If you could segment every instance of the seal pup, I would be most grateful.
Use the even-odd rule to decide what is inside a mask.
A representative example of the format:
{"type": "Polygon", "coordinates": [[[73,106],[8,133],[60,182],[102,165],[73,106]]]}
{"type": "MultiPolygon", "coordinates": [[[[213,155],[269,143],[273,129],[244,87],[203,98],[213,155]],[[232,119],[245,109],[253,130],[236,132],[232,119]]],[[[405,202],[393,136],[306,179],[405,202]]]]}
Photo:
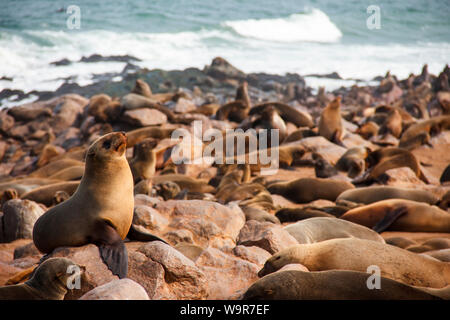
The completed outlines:
{"type": "Polygon", "coordinates": [[[276,271],[288,264],[299,263],[303,265],[310,271],[322,271],[335,269],[340,270],[349,270],[365,272],[370,265],[377,265],[381,271],[381,276],[413,286],[440,288],[447,286],[450,281],[450,264],[416,254],[400,248],[379,242],[355,238],[343,238],[327,240],[310,244],[300,244],[281,250],[268,259],[258,274],[260,277],[276,271]]]}
{"type": "Polygon", "coordinates": [[[156,139],[151,138],[147,138],[135,145],[133,149],[133,158],[129,162],[135,184],[136,183],[142,180],[149,179],[153,177],[156,171],[156,154],[155,150],[154,150],[158,143],[156,139]]]}
{"type": "Polygon", "coordinates": [[[341,97],[337,97],[329,103],[327,107],[324,108],[321,114],[318,127],[319,127],[319,134],[324,137],[328,140],[337,144],[342,145],[342,141],[341,140],[343,133],[342,121],[340,111],[341,101],[341,97]]]}
{"type": "Polygon", "coordinates": [[[129,232],[133,217],[134,202],[133,189],[133,179],[131,171],[125,156],[126,144],[126,135],[122,132],[113,132],[98,138],[89,148],[86,157],[86,167],[85,172],[78,188],[72,197],[47,211],[36,222],[33,229],[33,241],[38,250],[48,254],[58,247],[71,246],[81,246],[92,242],[98,246],[102,259],[112,272],[122,278],[126,277],[128,266],[127,251],[123,241],[129,232]]]}
{"type": "Polygon", "coordinates": [[[429,300],[440,299],[434,294],[425,292],[417,288],[383,277],[380,278],[380,289],[372,290],[368,288],[367,283],[370,274],[363,272],[344,270],[335,270],[315,272],[307,272],[295,270],[290,270],[272,273],[258,280],[249,287],[243,296],[243,300],[414,300],[429,300]]]}
{"type": "Polygon", "coordinates": [[[70,277],[74,276],[74,272],[69,272],[71,266],[77,266],[82,273],[84,268],[84,267],[79,266],[69,259],[65,258],[50,258],[41,263],[35,270],[32,277],[27,281],[25,283],[0,287],[0,300],[63,300],[68,291],[67,284],[70,277]]]}

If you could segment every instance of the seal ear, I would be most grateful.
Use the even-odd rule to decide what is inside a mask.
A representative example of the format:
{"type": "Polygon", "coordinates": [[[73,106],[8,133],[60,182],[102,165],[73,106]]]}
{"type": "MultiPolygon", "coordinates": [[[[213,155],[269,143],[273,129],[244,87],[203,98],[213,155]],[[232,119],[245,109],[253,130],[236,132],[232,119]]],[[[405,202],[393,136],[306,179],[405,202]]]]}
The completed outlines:
{"type": "Polygon", "coordinates": [[[113,274],[118,276],[121,279],[127,277],[128,267],[128,257],[127,250],[121,238],[115,229],[106,221],[101,221],[95,225],[95,233],[96,237],[93,242],[98,246],[102,260],[106,264],[113,274]]]}

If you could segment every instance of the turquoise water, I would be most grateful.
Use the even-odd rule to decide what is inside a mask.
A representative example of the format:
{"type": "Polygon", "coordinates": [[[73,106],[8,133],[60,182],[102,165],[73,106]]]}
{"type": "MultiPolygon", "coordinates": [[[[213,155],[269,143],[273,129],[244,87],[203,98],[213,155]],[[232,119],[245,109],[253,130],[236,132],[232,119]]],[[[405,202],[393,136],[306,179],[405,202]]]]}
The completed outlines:
{"type": "MultiPolygon", "coordinates": [[[[81,85],[91,83],[92,74],[121,71],[125,63],[109,62],[92,64],[78,63],[61,67],[50,66],[50,62],[66,58],[75,61],[90,54],[115,55],[128,54],[141,59],[140,66],[150,68],[177,69],[194,66],[201,68],[217,56],[222,56],[244,71],[277,73],[296,72],[302,74],[338,72],[342,77],[368,80],[389,70],[403,78],[412,72],[418,73],[424,63],[428,63],[431,72],[438,73],[450,59],[450,0],[417,0],[406,3],[398,1],[331,1],[327,0],[305,1],[286,0],[278,1],[215,0],[211,1],[165,0],[150,1],[140,0],[124,1],[112,0],[106,1],[0,0],[0,76],[12,77],[14,81],[0,81],[0,89],[11,88],[25,90],[54,90],[70,75],[81,85]],[[381,29],[369,30],[366,25],[367,7],[372,4],[379,5],[381,12],[381,29]],[[79,6],[81,14],[81,29],[68,30],[66,23],[69,16],[65,10],[71,5],[79,6]]],[[[318,85],[321,80],[310,78],[310,85],[318,85]]]]}

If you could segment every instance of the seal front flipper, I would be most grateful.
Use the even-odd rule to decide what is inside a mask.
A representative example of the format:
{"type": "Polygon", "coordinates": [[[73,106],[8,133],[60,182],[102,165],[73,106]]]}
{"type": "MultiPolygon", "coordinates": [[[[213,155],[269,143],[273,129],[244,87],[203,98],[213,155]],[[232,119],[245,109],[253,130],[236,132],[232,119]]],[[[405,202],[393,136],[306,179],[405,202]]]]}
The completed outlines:
{"type": "Polygon", "coordinates": [[[399,217],[408,212],[408,209],[405,207],[401,207],[387,213],[384,217],[384,218],[379,221],[372,229],[377,232],[380,233],[384,231],[396,221],[399,217]]]}
{"type": "Polygon", "coordinates": [[[121,238],[114,227],[110,225],[107,221],[103,221],[96,224],[95,229],[95,238],[93,243],[97,245],[99,249],[101,257],[103,261],[115,276],[116,274],[121,279],[127,277],[128,267],[128,257],[127,250],[122,239],[121,238]]]}
{"type": "Polygon", "coordinates": [[[166,241],[146,231],[145,231],[138,229],[133,225],[132,224],[127,235],[127,238],[131,240],[142,241],[147,242],[156,241],[160,241],[166,243],[164,244],[168,244],[166,241]]]}

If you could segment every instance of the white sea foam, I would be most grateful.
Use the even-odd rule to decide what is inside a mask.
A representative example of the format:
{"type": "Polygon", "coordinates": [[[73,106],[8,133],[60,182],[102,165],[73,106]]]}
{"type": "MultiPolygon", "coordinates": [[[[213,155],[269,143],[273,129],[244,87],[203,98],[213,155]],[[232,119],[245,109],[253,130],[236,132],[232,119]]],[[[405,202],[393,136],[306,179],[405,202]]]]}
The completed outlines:
{"type": "Polygon", "coordinates": [[[242,36],[263,40],[285,42],[297,42],[301,41],[320,42],[337,42],[342,37],[342,33],[338,28],[329,18],[325,13],[318,9],[313,9],[308,13],[293,14],[286,18],[266,19],[254,19],[234,21],[227,21],[222,24],[229,27],[242,36]]]}
{"type": "MultiPolygon", "coordinates": [[[[93,75],[110,72],[120,72],[126,64],[122,62],[75,63],[65,66],[54,66],[49,63],[66,58],[72,61],[79,61],[82,56],[100,54],[104,56],[129,54],[142,60],[134,63],[142,67],[170,70],[191,67],[204,68],[215,56],[221,56],[245,72],[263,72],[281,74],[287,73],[312,74],[326,74],[336,71],[344,78],[360,79],[368,81],[376,76],[385,74],[387,70],[401,78],[405,78],[412,72],[419,73],[423,64],[428,63],[430,73],[438,74],[449,61],[450,43],[382,44],[350,44],[343,41],[327,43],[319,42],[299,42],[299,37],[294,41],[289,41],[300,35],[286,29],[293,26],[306,25],[311,17],[324,17],[314,9],[310,14],[294,15],[284,19],[273,19],[255,20],[251,22],[268,29],[273,24],[272,30],[277,30],[281,35],[272,39],[273,33],[265,33],[266,38],[241,35],[235,28],[225,27],[215,29],[173,33],[116,32],[100,30],[60,31],[26,31],[25,34],[46,43],[42,45],[20,36],[1,33],[0,38],[0,76],[11,77],[14,81],[0,80],[0,91],[6,88],[22,90],[26,92],[33,90],[56,90],[68,78],[81,85],[91,84],[93,75]]],[[[328,90],[333,89],[339,82],[318,78],[309,80],[312,86],[325,85],[328,90]]]]}

